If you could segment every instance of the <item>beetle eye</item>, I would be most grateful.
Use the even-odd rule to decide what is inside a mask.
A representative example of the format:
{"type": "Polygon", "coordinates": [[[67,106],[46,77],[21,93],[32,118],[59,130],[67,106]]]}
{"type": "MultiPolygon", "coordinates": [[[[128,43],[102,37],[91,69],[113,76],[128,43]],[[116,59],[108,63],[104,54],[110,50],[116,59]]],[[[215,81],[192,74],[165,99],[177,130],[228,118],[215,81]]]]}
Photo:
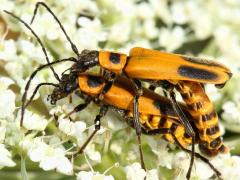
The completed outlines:
{"type": "Polygon", "coordinates": [[[65,92],[70,92],[72,88],[72,87],[73,86],[69,85],[65,87],[65,92]]]}

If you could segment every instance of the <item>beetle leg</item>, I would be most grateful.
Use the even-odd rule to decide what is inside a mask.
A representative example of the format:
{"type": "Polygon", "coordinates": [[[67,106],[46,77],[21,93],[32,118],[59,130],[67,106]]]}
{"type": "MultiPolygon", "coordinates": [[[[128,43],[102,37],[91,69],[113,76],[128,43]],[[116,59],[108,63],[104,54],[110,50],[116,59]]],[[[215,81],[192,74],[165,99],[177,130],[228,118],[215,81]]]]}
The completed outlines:
{"type": "MultiPolygon", "coordinates": [[[[142,129],[143,134],[149,135],[164,134],[171,134],[171,135],[174,139],[175,143],[184,151],[192,155],[192,150],[187,149],[184,147],[182,145],[178,140],[177,138],[171,130],[171,129],[166,128],[150,130],[147,130],[143,128],[142,129]]],[[[209,165],[209,166],[216,174],[219,179],[223,179],[219,176],[221,176],[221,173],[211,164],[209,160],[198,153],[196,152],[194,152],[194,156],[200,159],[204,162],[209,165]]],[[[190,179],[190,175],[191,174],[187,173],[187,179],[190,179]]],[[[192,167],[189,167],[188,171],[189,173],[189,169],[191,172],[192,167]]],[[[193,165],[194,164],[190,165],[193,166],[193,165]]]]}
{"type": "Polygon", "coordinates": [[[170,95],[170,99],[173,105],[173,107],[179,118],[179,119],[185,128],[186,129],[186,133],[192,138],[192,151],[190,164],[189,169],[187,175],[187,177],[190,177],[191,171],[193,164],[194,160],[195,146],[194,147],[195,141],[195,133],[190,123],[190,122],[186,116],[183,112],[176,100],[175,95],[172,88],[172,91],[171,89],[169,93],[170,95]]]}
{"type": "Polygon", "coordinates": [[[151,85],[147,88],[150,89],[148,90],[155,91],[156,87],[155,85],[150,84],[151,85]]]}
{"type": "Polygon", "coordinates": [[[69,95],[69,102],[71,105],[72,101],[72,95],[69,95]]]}
{"type": "Polygon", "coordinates": [[[137,137],[139,150],[140,154],[141,165],[144,170],[146,170],[145,164],[144,161],[142,148],[141,137],[141,124],[139,119],[139,115],[138,102],[139,98],[142,94],[143,93],[142,88],[141,82],[140,81],[136,79],[132,79],[133,85],[134,85],[135,95],[133,101],[133,107],[134,127],[135,128],[137,137]]]}
{"type": "Polygon", "coordinates": [[[187,134],[191,137],[195,137],[195,133],[193,129],[191,123],[190,125],[190,121],[184,113],[176,100],[176,96],[173,90],[174,90],[174,85],[170,83],[167,81],[161,81],[153,82],[151,81],[149,82],[155,86],[161,86],[163,88],[169,93],[169,97],[173,106],[174,110],[177,114],[181,123],[182,123],[185,129],[187,134]]]}
{"type": "Polygon", "coordinates": [[[82,103],[78,105],[70,112],[66,115],[63,117],[66,118],[70,117],[70,115],[72,115],[74,113],[81,111],[87,107],[92,100],[92,98],[87,98],[85,102],[86,103],[82,103]]]}
{"type": "Polygon", "coordinates": [[[104,95],[109,91],[113,84],[116,78],[116,77],[115,73],[110,73],[110,74],[105,72],[104,70],[104,75],[107,80],[107,81],[103,88],[98,97],[98,98],[101,102],[104,98],[104,95]]]}
{"type": "Polygon", "coordinates": [[[158,81],[156,82],[149,82],[153,84],[153,85],[160,86],[164,89],[169,93],[169,97],[173,106],[174,111],[175,111],[178,116],[180,121],[183,125],[186,131],[186,135],[187,133],[192,139],[192,151],[190,164],[189,169],[187,176],[191,177],[190,176],[191,170],[194,160],[195,146],[194,147],[195,141],[195,133],[191,125],[189,120],[180,107],[177,101],[176,100],[176,96],[173,90],[174,90],[174,85],[167,81],[158,81]]]}
{"type": "Polygon", "coordinates": [[[75,157],[79,154],[83,153],[84,150],[89,143],[97,132],[99,130],[100,130],[101,125],[101,121],[100,121],[103,116],[107,113],[108,107],[109,106],[104,105],[102,106],[101,106],[99,114],[96,116],[95,121],[95,129],[92,133],[87,139],[84,144],[83,144],[78,152],[74,155],[75,157]]]}

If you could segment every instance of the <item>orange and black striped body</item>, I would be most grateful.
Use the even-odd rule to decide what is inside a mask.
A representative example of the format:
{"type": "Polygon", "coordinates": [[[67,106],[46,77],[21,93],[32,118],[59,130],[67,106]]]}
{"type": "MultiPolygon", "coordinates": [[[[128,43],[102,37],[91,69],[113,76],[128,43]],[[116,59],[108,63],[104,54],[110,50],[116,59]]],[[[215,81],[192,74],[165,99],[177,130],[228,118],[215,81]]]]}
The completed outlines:
{"type": "Polygon", "coordinates": [[[228,68],[221,64],[216,62],[198,58],[190,57],[182,55],[173,54],[137,47],[130,49],[129,56],[121,53],[117,53],[106,51],[99,51],[98,60],[99,66],[105,70],[113,72],[120,75],[123,71],[129,78],[135,78],[141,80],[185,80],[203,83],[218,84],[225,84],[230,78],[232,74],[228,68]]]}
{"type": "MultiPolygon", "coordinates": [[[[142,127],[147,131],[165,128],[170,129],[176,137],[181,145],[185,147],[191,144],[191,138],[185,133],[185,129],[183,125],[179,122],[178,117],[172,107],[171,102],[167,99],[151,91],[144,89],[143,94],[139,99],[139,117],[142,127]]],[[[124,110],[124,118],[129,119],[133,119],[133,110],[132,104],[134,96],[133,88],[126,78],[119,78],[104,96],[102,101],[106,104],[114,107],[118,109],[124,110]]],[[[105,83],[101,77],[97,76],[90,75],[84,74],[86,75],[80,75],[78,79],[79,85],[81,92],[91,96],[96,97],[100,94],[103,87],[104,87],[105,83]]],[[[164,137],[167,141],[173,143],[174,139],[171,134],[165,134],[164,137]]],[[[186,108],[183,104],[181,109],[186,110],[186,108]]],[[[189,112],[184,112],[187,114],[189,112]]]]}
{"type": "MultiPolygon", "coordinates": [[[[133,101],[135,93],[134,88],[131,83],[128,79],[123,77],[119,77],[114,83],[112,87],[105,93],[103,101],[107,104],[121,109],[133,111],[133,101]]],[[[144,88],[143,95],[139,97],[139,101],[138,105],[139,107],[139,112],[144,114],[159,115],[164,115],[169,117],[173,119],[179,119],[176,113],[172,107],[170,100],[153,92],[149,90],[144,88]]],[[[79,88],[81,92],[94,97],[98,97],[106,82],[101,76],[95,75],[85,74],[81,74],[83,75],[79,75],[78,80],[79,88]]],[[[181,103],[181,107],[185,113],[189,113],[185,110],[188,108],[181,103]]]]}
{"type": "MultiPolygon", "coordinates": [[[[197,58],[174,54],[173,54],[137,47],[131,49],[129,56],[125,54],[106,51],[83,51],[81,58],[83,60],[82,64],[78,62],[71,68],[71,72],[84,72],[91,67],[98,66],[107,73],[118,75],[124,74],[129,78],[133,80],[134,79],[145,81],[159,81],[163,80],[179,82],[180,81],[189,81],[197,84],[200,83],[208,83],[218,85],[219,87],[225,84],[231,77],[231,72],[228,68],[221,64],[216,62],[197,58]]],[[[218,127],[212,127],[203,127],[198,129],[207,132],[202,132],[202,142],[201,147],[207,147],[201,149],[220,149],[219,145],[222,141],[221,138],[215,138],[216,136],[221,137],[217,135],[218,127]],[[206,145],[207,142],[210,145],[206,145]]],[[[184,125],[187,131],[190,136],[194,134],[185,118],[178,113],[182,110],[177,110],[179,118],[184,125]]],[[[144,105],[143,112],[145,109],[147,113],[154,111],[153,102],[148,110],[147,109],[148,106],[144,105]]],[[[134,97],[136,102],[141,92],[139,91],[135,91],[134,97]]],[[[121,100],[118,100],[116,105],[120,107],[121,100]]],[[[121,99],[120,92],[115,94],[121,99]]],[[[132,108],[132,101],[129,105],[128,109],[132,108]]],[[[138,108],[141,109],[141,103],[139,103],[138,108]]],[[[112,85],[109,83],[104,87],[110,86],[112,85]]],[[[110,101],[114,103],[111,96],[110,101]]],[[[135,104],[135,113],[137,108],[137,106],[135,104]]],[[[212,152],[206,154],[217,154],[212,152]]],[[[140,90],[139,86],[135,90],[140,90]]],[[[141,102],[141,96],[138,101],[141,102]]],[[[136,88],[137,84],[138,83],[134,83],[136,88]]],[[[102,94],[106,93],[105,89],[102,94]]],[[[174,108],[178,107],[174,104],[174,108]]]]}
{"type": "MultiPolygon", "coordinates": [[[[173,108],[170,100],[163,97],[145,88],[141,97],[139,97],[139,118],[141,125],[142,133],[149,135],[159,134],[163,135],[164,139],[171,143],[176,143],[179,147],[184,148],[196,142],[199,142],[199,137],[200,133],[192,123],[194,128],[196,137],[195,142],[193,141],[192,137],[187,135],[185,127],[181,123],[178,116],[173,108]],[[170,130],[168,131],[160,131],[162,130],[170,130]]],[[[134,115],[132,107],[134,96],[134,91],[132,85],[127,78],[118,78],[108,91],[104,95],[101,101],[102,102],[109,106],[115,106],[112,108],[118,111],[116,112],[124,112],[120,113],[129,125],[135,128],[134,121],[134,115]]],[[[86,93],[86,94],[97,98],[106,83],[101,76],[92,76],[88,74],[83,75],[79,75],[78,79],[79,87],[82,93],[86,93]]],[[[193,119],[188,112],[186,107],[183,104],[179,103],[180,106],[189,119],[193,119]]],[[[210,165],[215,172],[219,178],[220,174],[212,165],[210,165]]],[[[209,162],[206,158],[204,162],[209,162]]],[[[208,153],[207,151],[203,151],[204,153],[208,153]]]]}
{"type": "Polygon", "coordinates": [[[205,92],[201,84],[199,83],[187,81],[178,81],[176,85],[176,89],[181,93],[183,99],[187,105],[189,112],[191,115],[193,119],[195,125],[199,132],[199,136],[200,140],[199,146],[201,151],[210,156],[212,156],[216,155],[220,152],[224,153],[228,152],[228,148],[223,145],[221,134],[220,134],[218,117],[213,105],[209,98],[205,92]]]}
{"type": "MultiPolygon", "coordinates": [[[[185,147],[189,146],[192,142],[192,141],[191,137],[187,135],[184,127],[180,122],[175,119],[169,117],[165,115],[153,115],[140,113],[140,114],[139,118],[143,129],[147,132],[154,130],[161,129],[170,129],[171,131],[178,140],[180,144],[184,147],[185,147]]],[[[170,134],[164,134],[163,137],[166,140],[171,143],[174,143],[175,141],[172,135],[170,134]]],[[[133,113],[130,111],[129,110],[126,114],[125,118],[128,119],[133,119],[133,113]]]]}

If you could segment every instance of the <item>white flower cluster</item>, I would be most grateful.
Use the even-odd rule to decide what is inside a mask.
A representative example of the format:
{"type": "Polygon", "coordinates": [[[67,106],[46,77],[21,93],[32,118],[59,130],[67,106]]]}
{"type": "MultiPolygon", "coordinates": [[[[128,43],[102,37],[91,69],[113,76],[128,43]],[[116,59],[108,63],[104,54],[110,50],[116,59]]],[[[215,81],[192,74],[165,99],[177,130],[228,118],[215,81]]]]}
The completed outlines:
{"type": "MultiPolygon", "coordinates": [[[[62,118],[82,101],[78,97],[73,95],[73,103],[69,104],[67,99],[63,99],[53,107],[46,100],[46,96],[52,92],[50,87],[42,87],[36,95],[33,102],[26,111],[23,125],[24,130],[19,126],[21,99],[26,82],[33,71],[40,65],[46,63],[43,52],[30,32],[21,24],[3,13],[4,9],[14,13],[24,20],[29,23],[31,19],[36,1],[31,0],[25,1],[17,1],[1,0],[0,15],[4,20],[0,20],[0,137],[0,167],[11,167],[16,165],[18,156],[27,157],[32,161],[39,163],[39,167],[46,171],[53,170],[68,175],[76,175],[76,179],[104,179],[108,180],[125,178],[130,179],[166,179],[171,171],[171,179],[185,179],[190,156],[183,152],[169,150],[168,143],[151,138],[143,138],[143,143],[152,150],[146,157],[151,156],[152,163],[156,168],[145,172],[136,161],[140,158],[136,155],[138,151],[135,133],[131,131],[112,113],[108,113],[102,122],[102,128],[85,151],[86,157],[90,162],[79,157],[72,160],[72,156],[86,140],[94,129],[94,119],[98,109],[94,104],[90,104],[87,109],[70,117],[77,121],[72,121],[62,118]],[[101,174],[101,169],[107,169],[117,161],[121,162],[119,166],[115,166],[101,174]],[[106,175],[111,173],[115,168],[119,172],[106,175]],[[58,115],[58,122],[53,116],[58,115]],[[98,162],[102,167],[97,167],[98,162]]],[[[240,86],[240,60],[240,37],[238,32],[240,24],[240,0],[221,1],[217,0],[174,1],[164,0],[76,0],[68,1],[64,0],[52,1],[45,1],[61,21],[67,32],[79,50],[86,49],[112,49],[126,53],[134,46],[193,54],[199,54],[206,57],[214,57],[231,69],[234,75],[223,90],[219,91],[212,86],[207,86],[206,90],[216,104],[217,110],[222,111],[221,118],[226,129],[240,134],[240,98],[239,94],[240,86]]],[[[31,27],[35,30],[46,46],[50,61],[71,56],[73,52],[63,33],[49,12],[41,7],[31,27]]],[[[235,179],[239,177],[240,160],[239,156],[232,156],[228,154],[211,159],[211,161],[221,172],[226,179],[235,179]]],[[[205,164],[197,160],[193,168],[193,179],[207,179],[213,176],[213,171],[205,164]]],[[[28,99],[39,82],[57,82],[50,70],[44,70],[39,72],[29,88],[28,99]]],[[[239,141],[235,141],[239,135],[230,137],[228,142],[232,149],[239,146],[239,141]]],[[[72,64],[67,64],[54,66],[59,75],[72,64]]],[[[239,154],[239,149],[235,149],[239,154]]],[[[22,168],[22,172],[27,171],[22,168]]],[[[31,167],[26,168],[30,171],[31,167]]]]}
{"type": "MultiPolygon", "coordinates": [[[[12,155],[6,147],[13,145],[16,145],[16,142],[15,135],[12,134],[16,130],[16,125],[14,122],[14,116],[13,114],[15,110],[15,99],[16,97],[13,91],[9,89],[10,84],[11,85],[15,83],[9,78],[5,77],[0,77],[0,96],[1,100],[0,105],[0,124],[1,122],[0,131],[0,166],[1,168],[5,166],[11,167],[16,165],[16,164],[12,159],[12,155]],[[9,136],[10,133],[13,136],[9,136]],[[9,143],[6,143],[6,139],[7,141],[9,143]]],[[[16,135],[19,133],[17,130],[16,135]]]]}

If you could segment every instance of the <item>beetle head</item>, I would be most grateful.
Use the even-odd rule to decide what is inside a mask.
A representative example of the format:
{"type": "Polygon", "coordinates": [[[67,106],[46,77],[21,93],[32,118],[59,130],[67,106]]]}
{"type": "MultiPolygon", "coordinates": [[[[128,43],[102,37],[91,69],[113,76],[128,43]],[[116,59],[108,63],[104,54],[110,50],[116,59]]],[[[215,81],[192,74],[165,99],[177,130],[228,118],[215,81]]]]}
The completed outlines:
{"type": "Polygon", "coordinates": [[[49,95],[47,100],[49,100],[52,105],[56,104],[57,101],[63,98],[68,96],[70,94],[75,90],[76,90],[78,86],[78,82],[77,75],[73,73],[68,73],[70,74],[63,74],[59,83],[57,87],[54,88],[52,94],[49,95]]]}

